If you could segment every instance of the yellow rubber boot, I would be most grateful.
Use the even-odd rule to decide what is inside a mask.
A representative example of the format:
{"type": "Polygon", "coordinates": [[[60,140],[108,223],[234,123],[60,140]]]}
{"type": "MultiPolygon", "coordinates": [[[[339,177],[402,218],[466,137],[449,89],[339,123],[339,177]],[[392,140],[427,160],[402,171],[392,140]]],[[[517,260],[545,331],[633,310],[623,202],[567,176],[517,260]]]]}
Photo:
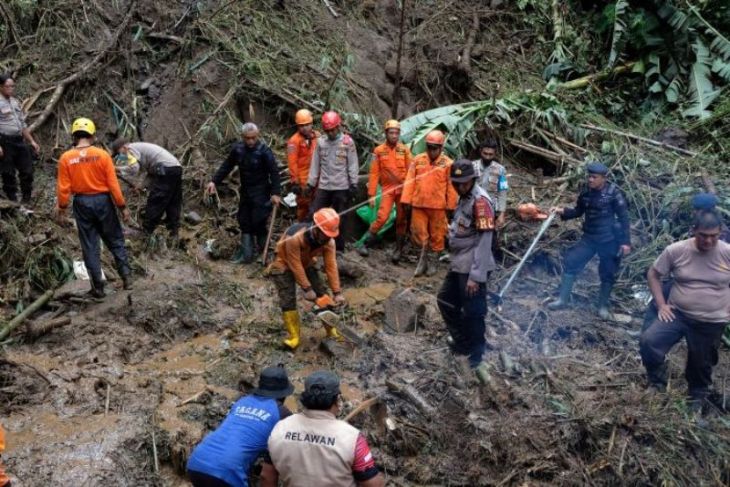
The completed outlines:
{"type": "Polygon", "coordinates": [[[298,311],[293,310],[283,312],[283,319],[285,328],[290,337],[282,341],[284,345],[294,351],[300,345],[300,333],[301,323],[298,311]]]}
{"type": "Polygon", "coordinates": [[[343,338],[342,337],[339,333],[336,327],[328,325],[324,325],[326,332],[326,337],[329,338],[337,340],[341,340],[343,338]]]}

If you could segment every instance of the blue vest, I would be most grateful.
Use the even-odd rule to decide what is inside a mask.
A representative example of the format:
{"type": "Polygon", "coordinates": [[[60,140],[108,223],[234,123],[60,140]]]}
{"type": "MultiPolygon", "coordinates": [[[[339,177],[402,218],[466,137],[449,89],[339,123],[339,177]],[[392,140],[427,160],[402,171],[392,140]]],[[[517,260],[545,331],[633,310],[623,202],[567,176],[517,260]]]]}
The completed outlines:
{"type": "Polygon", "coordinates": [[[233,487],[248,487],[247,477],[250,467],[261,453],[267,449],[267,443],[270,433],[280,418],[278,405],[275,399],[249,395],[242,398],[235,402],[227,416],[218,428],[206,436],[194,450],[187,463],[187,469],[215,477],[228,483],[233,487]]]}

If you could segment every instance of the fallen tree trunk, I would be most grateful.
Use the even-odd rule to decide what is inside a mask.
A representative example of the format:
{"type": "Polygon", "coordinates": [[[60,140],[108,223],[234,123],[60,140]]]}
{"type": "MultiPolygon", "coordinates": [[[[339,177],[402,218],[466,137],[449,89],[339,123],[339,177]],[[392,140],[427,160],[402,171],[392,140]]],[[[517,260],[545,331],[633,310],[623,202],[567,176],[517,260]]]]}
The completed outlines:
{"type": "Polygon", "coordinates": [[[26,327],[26,337],[31,340],[34,340],[57,328],[71,323],[71,318],[67,316],[63,317],[60,317],[38,323],[28,323],[26,327]]]}
{"type": "Polygon", "coordinates": [[[390,379],[386,379],[386,386],[393,392],[400,394],[405,397],[423,413],[430,417],[434,417],[436,410],[413,386],[406,384],[400,384],[390,379]]]}
{"type": "Polygon", "coordinates": [[[53,296],[55,290],[49,290],[42,295],[15,317],[0,329],[0,341],[5,339],[10,333],[27,319],[31,315],[45,305],[53,296]]]}

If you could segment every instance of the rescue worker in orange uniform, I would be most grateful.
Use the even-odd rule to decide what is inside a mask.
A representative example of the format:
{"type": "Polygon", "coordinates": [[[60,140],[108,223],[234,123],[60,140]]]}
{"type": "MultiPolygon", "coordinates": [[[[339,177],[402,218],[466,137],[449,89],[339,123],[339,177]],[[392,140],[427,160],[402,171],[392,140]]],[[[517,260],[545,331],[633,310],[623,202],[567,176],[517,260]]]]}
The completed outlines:
{"type": "Polygon", "coordinates": [[[378,232],[387,221],[395,204],[396,206],[396,248],[392,256],[392,260],[395,264],[400,260],[407,231],[407,214],[401,202],[403,185],[411,160],[410,149],[404,144],[399,141],[400,133],[400,123],[396,120],[388,120],[385,125],[386,142],[376,147],[373,152],[368,185],[368,193],[371,208],[374,204],[378,185],[381,185],[381,198],[376,219],[370,226],[368,235],[358,251],[363,257],[368,255],[368,247],[376,237],[378,232]]]}
{"type": "Polygon", "coordinates": [[[73,194],[73,210],[84,260],[91,282],[91,295],[96,298],[105,297],[100,256],[100,239],[111,252],[125,290],[131,289],[131,271],[128,261],[123,232],[117,214],[118,209],[121,213],[124,221],[129,223],[131,216],[118,181],[112,158],[105,150],[94,146],[96,129],[92,120],[85,118],[78,118],[72,123],[71,132],[75,146],[62,154],[58,164],[56,216],[60,224],[65,224],[67,210],[73,194]]]}
{"type": "MultiPolygon", "coordinates": [[[[276,245],[276,258],[266,271],[267,275],[272,276],[277,289],[285,327],[290,336],[282,342],[287,348],[294,350],[299,346],[301,322],[296,303],[296,284],[300,286],[304,292],[304,298],[309,301],[330,304],[331,300],[314,265],[316,256],[322,256],[329,286],[334,295],[334,304],[343,304],[345,300],[341,293],[340,282],[336,258],[336,248],[334,239],[339,233],[340,217],[333,208],[322,208],[313,214],[313,223],[301,222],[290,226],[276,245]]],[[[334,326],[325,325],[327,337],[338,339],[340,335],[334,326]]]]}
{"type": "Polygon", "coordinates": [[[297,196],[296,200],[297,208],[297,221],[302,222],[307,220],[313,195],[307,187],[307,182],[313,153],[317,144],[317,138],[321,135],[313,129],[313,115],[308,109],[301,109],[295,113],[295,123],[297,127],[297,132],[289,138],[287,145],[287,151],[288,165],[292,190],[297,196]]]}
{"type": "MultiPolygon", "coordinates": [[[[4,466],[0,460],[0,487],[11,487],[11,481],[9,477],[4,470],[4,466]]],[[[4,452],[5,446],[5,436],[4,431],[1,424],[0,427],[0,453],[4,452]]]]}
{"type": "Polygon", "coordinates": [[[413,243],[423,250],[430,245],[430,252],[422,252],[423,257],[418,263],[415,276],[420,276],[431,272],[431,261],[436,261],[436,255],[444,250],[446,233],[448,228],[447,211],[452,211],[456,207],[458,196],[450,181],[450,167],[454,161],[442,153],[445,142],[445,134],[439,130],[433,130],[426,135],[426,152],[415,156],[410,164],[404,185],[401,203],[411,210],[411,231],[413,243]]]}

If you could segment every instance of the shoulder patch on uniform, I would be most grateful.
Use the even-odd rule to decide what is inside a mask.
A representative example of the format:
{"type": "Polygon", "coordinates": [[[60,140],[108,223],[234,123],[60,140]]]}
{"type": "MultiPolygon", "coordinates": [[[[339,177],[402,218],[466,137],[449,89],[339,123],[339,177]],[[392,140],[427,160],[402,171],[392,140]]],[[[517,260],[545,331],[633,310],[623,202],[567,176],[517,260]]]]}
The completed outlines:
{"type": "Polygon", "coordinates": [[[483,197],[478,197],[474,203],[474,218],[476,229],[480,231],[487,231],[495,229],[494,214],[491,205],[487,199],[483,197]]]}

